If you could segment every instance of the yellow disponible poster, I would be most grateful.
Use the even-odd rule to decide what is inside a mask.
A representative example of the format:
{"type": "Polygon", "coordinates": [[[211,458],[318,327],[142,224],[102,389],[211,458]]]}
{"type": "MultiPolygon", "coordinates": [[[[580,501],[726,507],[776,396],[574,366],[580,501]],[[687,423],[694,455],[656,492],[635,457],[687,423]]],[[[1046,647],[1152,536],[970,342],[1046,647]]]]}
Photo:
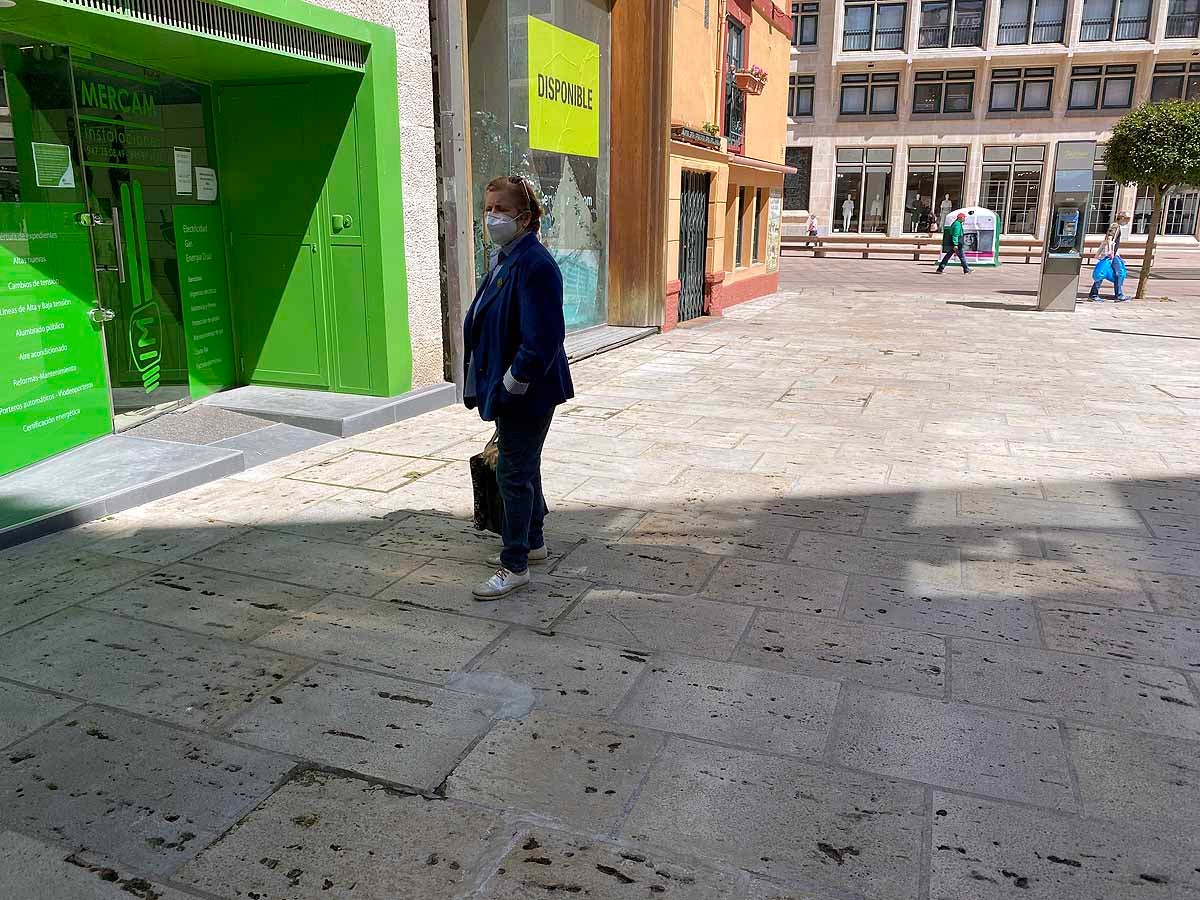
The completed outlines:
{"type": "Polygon", "coordinates": [[[597,158],[599,154],[600,119],[600,48],[597,44],[531,16],[528,20],[529,107],[530,121],[529,139],[531,149],[597,158]]]}

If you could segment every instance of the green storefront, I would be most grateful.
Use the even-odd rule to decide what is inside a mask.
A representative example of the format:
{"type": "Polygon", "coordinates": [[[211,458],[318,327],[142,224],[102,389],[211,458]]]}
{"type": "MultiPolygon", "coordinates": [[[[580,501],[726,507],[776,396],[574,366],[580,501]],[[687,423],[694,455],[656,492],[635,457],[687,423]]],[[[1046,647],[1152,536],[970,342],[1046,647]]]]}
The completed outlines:
{"type": "Polygon", "coordinates": [[[395,38],[391,30],[299,2],[251,0],[219,5],[199,0],[21,0],[0,11],[0,56],[4,95],[0,117],[0,476],[112,432],[156,409],[237,385],[256,384],[379,396],[399,395],[410,388],[411,368],[404,265],[395,38]]]}

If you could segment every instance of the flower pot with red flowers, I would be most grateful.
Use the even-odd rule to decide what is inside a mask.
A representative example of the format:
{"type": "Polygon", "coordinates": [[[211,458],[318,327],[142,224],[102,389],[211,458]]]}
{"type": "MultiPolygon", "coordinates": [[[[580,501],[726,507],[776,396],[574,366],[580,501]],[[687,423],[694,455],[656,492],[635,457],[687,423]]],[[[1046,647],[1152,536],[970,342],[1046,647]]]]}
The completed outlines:
{"type": "Polygon", "coordinates": [[[764,90],[767,80],[767,71],[761,67],[756,65],[746,69],[734,71],[734,81],[738,89],[750,95],[760,95],[764,90]]]}

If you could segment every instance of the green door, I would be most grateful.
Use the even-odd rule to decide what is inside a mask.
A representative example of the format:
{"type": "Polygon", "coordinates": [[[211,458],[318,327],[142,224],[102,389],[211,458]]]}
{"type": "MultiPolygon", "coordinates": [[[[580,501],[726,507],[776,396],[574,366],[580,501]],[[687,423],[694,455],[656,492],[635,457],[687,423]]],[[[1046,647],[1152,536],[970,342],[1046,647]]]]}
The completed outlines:
{"type": "Polygon", "coordinates": [[[333,300],[336,391],[368,394],[372,386],[369,316],[365,279],[365,253],[360,172],[357,113],[352,110],[333,161],[325,191],[325,199],[330,275],[330,296],[333,300]]]}
{"type": "Polygon", "coordinates": [[[328,389],[333,387],[329,359],[328,314],[318,233],[320,198],[332,155],[328,130],[315,126],[309,111],[315,102],[313,88],[307,83],[221,87],[216,110],[218,140],[223,156],[236,154],[237,164],[226,167],[225,188],[231,291],[245,379],[257,383],[295,385],[328,389]]]}
{"type": "Polygon", "coordinates": [[[113,430],[102,334],[97,308],[84,170],[80,163],[68,49],[0,34],[4,99],[0,113],[0,129],[10,130],[11,139],[0,141],[0,361],[0,476],[106,434],[113,430]]]}

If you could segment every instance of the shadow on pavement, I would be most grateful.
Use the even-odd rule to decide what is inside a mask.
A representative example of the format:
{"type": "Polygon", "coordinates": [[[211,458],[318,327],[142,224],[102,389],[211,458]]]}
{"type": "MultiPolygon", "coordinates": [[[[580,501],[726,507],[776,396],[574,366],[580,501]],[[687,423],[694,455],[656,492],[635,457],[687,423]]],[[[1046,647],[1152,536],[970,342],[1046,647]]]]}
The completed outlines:
{"type": "Polygon", "coordinates": [[[984,309],[1027,312],[1038,312],[1036,305],[1004,303],[1000,302],[978,301],[960,301],[948,300],[945,304],[978,309],[984,309]]]}
{"type": "MultiPolygon", "coordinates": [[[[1200,736],[1200,701],[1183,673],[1200,671],[1200,478],[1034,480],[905,491],[796,491],[788,478],[689,471],[677,482],[639,485],[613,477],[615,505],[553,498],[547,525],[553,557],[530,592],[492,604],[472,603],[468,587],[488,574],[495,537],[480,535],[447,504],[340,504],[332,497],[296,506],[272,486],[223,481],[190,493],[178,511],[200,517],[162,527],[142,509],[0,553],[0,679],[52,705],[12,733],[0,730],[0,823],[130,869],[224,895],[234,887],[273,889],[294,864],[235,866],[237,859],[306,858],[283,832],[231,828],[303,770],[318,769],[455,805],[456,824],[482,843],[496,809],[511,817],[510,831],[648,851],[704,870],[707,865],[856,897],[916,897],[932,788],[956,825],[963,858],[991,872],[999,819],[1028,822],[1052,852],[1101,855],[1106,867],[1140,866],[1137,848],[1117,847],[1101,825],[1077,817],[1065,735],[1085,726],[1164,735],[1189,751],[1200,736]],[[496,711],[524,691],[538,709],[501,722],[496,711]],[[884,831],[863,823],[879,811],[896,821],[884,831]],[[192,835],[179,845],[167,809],[192,835]],[[71,730],[88,721],[105,741],[71,730]],[[971,826],[969,812],[992,811],[971,826]]],[[[418,835],[421,861],[446,853],[440,824],[418,835]]],[[[1169,845],[1171,829],[1117,816],[1137,834],[1169,845]]],[[[956,854],[933,854],[931,866],[946,876],[965,864],[956,854]]],[[[1200,888],[1191,864],[1171,874],[1179,892],[1200,888]]],[[[501,865],[499,850],[470,864],[472,878],[501,865]]],[[[343,805],[319,813],[353,822],[361,796],[343,805]]],[[[337,866],[324,832],[312,866],[337,866]]],[[[586,482],[566,493],[598,498],[606,485],[586,482]]],[[[383,854],[361,866],[403,864],[383,854]]]]}
{"type": "Polygon", "coordinates": [[[1120,329],[1104,328],[1094,328],[1093,331],[1115,334],[1123,334],[1133,336],[1143,336],[1174,339],[1195,340],[1200,340],[1200,336],[1175,335],[1152,333],[1145,333],[1128,331],[1120,329]]]}

